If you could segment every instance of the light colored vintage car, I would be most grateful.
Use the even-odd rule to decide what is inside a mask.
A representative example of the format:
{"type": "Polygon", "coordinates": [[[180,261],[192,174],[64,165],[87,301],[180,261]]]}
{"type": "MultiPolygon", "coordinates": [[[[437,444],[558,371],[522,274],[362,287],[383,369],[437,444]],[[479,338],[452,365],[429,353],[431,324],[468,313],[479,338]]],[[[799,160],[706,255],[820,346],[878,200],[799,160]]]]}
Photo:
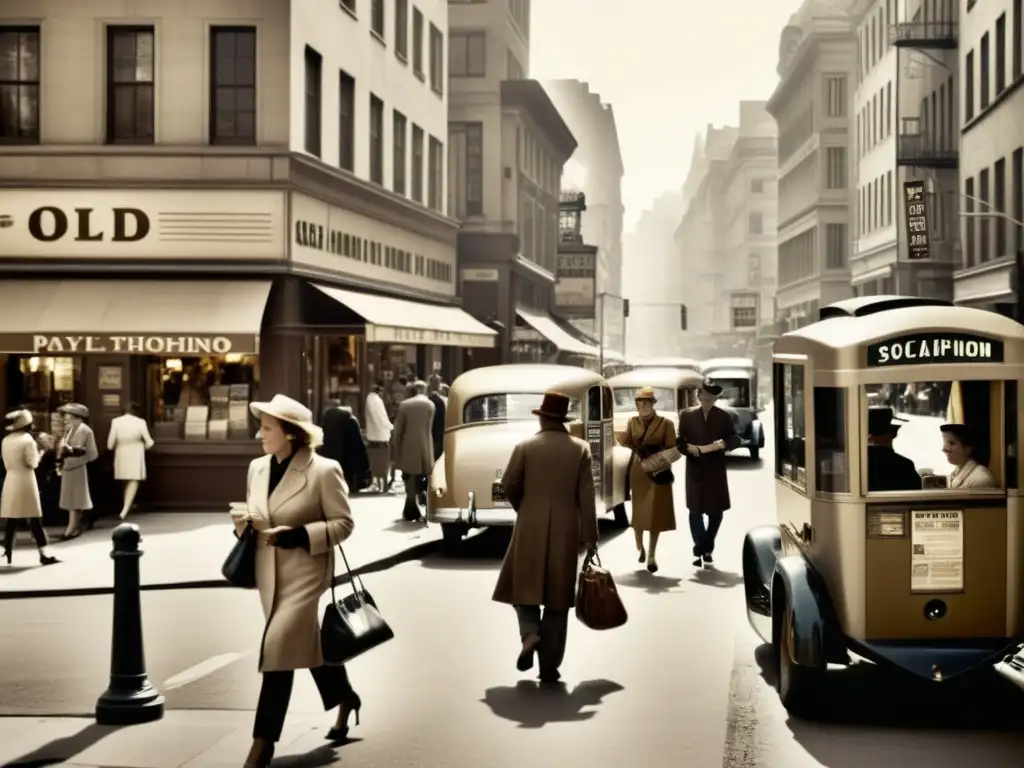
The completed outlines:
{"type": "Polygon", "coordinates": [[[608,383],[612,389],[614,400],[614,422],[616,434],[624,433],[630,417],[638,415],[635,404],[635,392],[642,387],[653,387],[657,401],[656,406],[658,413],[670,420],[678,427],[679,413],[686,409],[697,405],[696,394],[702,382],[702,375],[690,369],[665,367],[639,368],[609,378],[608,383]]]}
{"type": "Polygon", "coordinates": [[[501,479],[515,445],[538,430],[537,417],[531,412],[541,404],[544,391],[555,390],[571,397],[569,432],[590,443],[599,516],[612,511],[618,524],[628,524],[625,506],[626,479],[625,472],[630,453],[615,443],[613,429],[613,396],[607,381],[596,372],[569,366],[537,364],[520,364],[483,367],[460,375],[451,385],[446,416],[444,449],[429,478],[427,516],[429,521],[442,524],[446,543],[459,542],[471,527],[512,526],[516,515],[505,497],[501,479]]]}

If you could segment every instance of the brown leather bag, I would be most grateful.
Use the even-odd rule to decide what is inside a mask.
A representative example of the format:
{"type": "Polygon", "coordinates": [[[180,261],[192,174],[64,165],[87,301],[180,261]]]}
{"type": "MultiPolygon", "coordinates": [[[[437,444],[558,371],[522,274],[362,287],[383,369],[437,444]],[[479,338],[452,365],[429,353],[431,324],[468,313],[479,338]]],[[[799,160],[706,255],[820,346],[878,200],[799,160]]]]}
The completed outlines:
{"type": "Polygon", "coordinates": [[[624,625],[627,621],[627,613],[610,572],[602,567],[596,550],[585,558],[579,577],[575,609],[577,618],[587,627],[594,630],[608,630],[624,625]]]}

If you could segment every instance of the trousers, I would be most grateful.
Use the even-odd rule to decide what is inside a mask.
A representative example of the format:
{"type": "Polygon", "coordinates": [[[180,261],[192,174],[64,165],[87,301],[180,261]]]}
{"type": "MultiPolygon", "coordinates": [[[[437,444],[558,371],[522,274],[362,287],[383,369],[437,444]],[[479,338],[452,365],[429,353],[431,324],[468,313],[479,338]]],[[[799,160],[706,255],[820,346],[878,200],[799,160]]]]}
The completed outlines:
{"type": "Polygon", "coordinates": [[[689,523],[694,546],[693,551],[694,556],[711,555],[715,547],[715,540],[723,521],[724,512],[703,513],[690,511],[689,516],[689,523]],[[708,519],[706,527],[703,519],[705,513],[708,519]]]}
{"type": "MultiPolygon", "coordinates": [[[[26,519],[34,540],[38,548],[42,548],[46,546],[48,542],[46,533],[43,527],[41,518],[35,517],[26,519]]],[[[4,548],[8,551],[12,549],[16,533],[18,518],[7,518],[5,522],[4,541],[4,548]]]]}
{"type": "MultiPolygon", "coordinates": [[[[294,683],[294,672],[290,670],[264,672],[254,723],[253,738],[276,742],[280,740],[294,683]]],[[[348,702],[354,693],[344,666],[324,666],[310,669],[326,712],[348,702]]]]}
{"type": "Polygon", "coordinates": [[[567,637],[568,612],[547,607],[542,610],[540,606],[515,606],[521,639],[530,634],[538,634],[541,639],[537,654],[541,671],[557,671],[564,659],[567,637]]]}

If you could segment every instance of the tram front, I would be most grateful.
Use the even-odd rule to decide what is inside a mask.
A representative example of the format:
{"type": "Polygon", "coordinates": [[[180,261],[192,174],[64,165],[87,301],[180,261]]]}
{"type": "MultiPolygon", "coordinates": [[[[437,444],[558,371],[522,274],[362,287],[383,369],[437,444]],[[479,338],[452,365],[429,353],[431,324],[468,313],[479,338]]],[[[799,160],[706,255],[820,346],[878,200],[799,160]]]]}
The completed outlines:
{"type": "Polygon", "coordinates": [[[780,694],[787,708],[799,709],[827,690],[827,663],[849,664],[849,652],[881,664],[895,665],[927,679],[942,681],[998,662],[1024,639],[1024,511],[1019,485],[1021,465],[1017,419],[1023,394],[1017,383],[1024,373],[1024,326],[999,315],[938,301],[903,297],[869,297],[824,307],[819,322],[779,338],[773,360],[776,431],[777,525],[750,530],[744,544],[744,576],[750,622],[777,653],[780,694]]]}

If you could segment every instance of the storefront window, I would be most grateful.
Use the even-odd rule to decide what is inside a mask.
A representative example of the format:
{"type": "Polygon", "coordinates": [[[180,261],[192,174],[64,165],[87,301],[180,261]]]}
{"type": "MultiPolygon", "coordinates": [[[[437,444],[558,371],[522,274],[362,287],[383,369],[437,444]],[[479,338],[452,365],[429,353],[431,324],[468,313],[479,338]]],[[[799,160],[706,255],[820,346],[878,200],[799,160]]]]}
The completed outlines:
{"type": "Polygon", "coordinates": [[[81,400],[82,358],[60,357],[34,357],[13,355],[7,358],[5,376],[7,385],[5,413],[20,406],[32,412],[37,429],[59,435],[63,432],[61,415],[57,411],[60,405],[81,400]]]}
{"type": "Polygon", "coordinates": [[[383,397],[389,416],[393,422],[397,414],[398,407],[408,394],[408,384],[420,377],[416,369],[417,359],[415,346],[407,345],[369,344],[368,348],[368,371],[371,382],[380,382],[384,388],[383,397]]]}
{"type": "Polygon", "coordinates": [[[257,428],[249,412],[249,404],[256,394],[259,375],[256,356],[230,354],[219,357],[173,358],[146,358],[145,367],[147,400],[145,406],[147,419],[153,424],[153,439],[220,440],[253,440],[257,428]]]}
{"type": "Polygon", "coordinates": [[[361,414],[362,402],[359,369],[359,336],[343,336],[330,339],[326,345],[325,385],[324,400],[336,400],[340,405],[352,408],[357,415],[361,414]]]}

